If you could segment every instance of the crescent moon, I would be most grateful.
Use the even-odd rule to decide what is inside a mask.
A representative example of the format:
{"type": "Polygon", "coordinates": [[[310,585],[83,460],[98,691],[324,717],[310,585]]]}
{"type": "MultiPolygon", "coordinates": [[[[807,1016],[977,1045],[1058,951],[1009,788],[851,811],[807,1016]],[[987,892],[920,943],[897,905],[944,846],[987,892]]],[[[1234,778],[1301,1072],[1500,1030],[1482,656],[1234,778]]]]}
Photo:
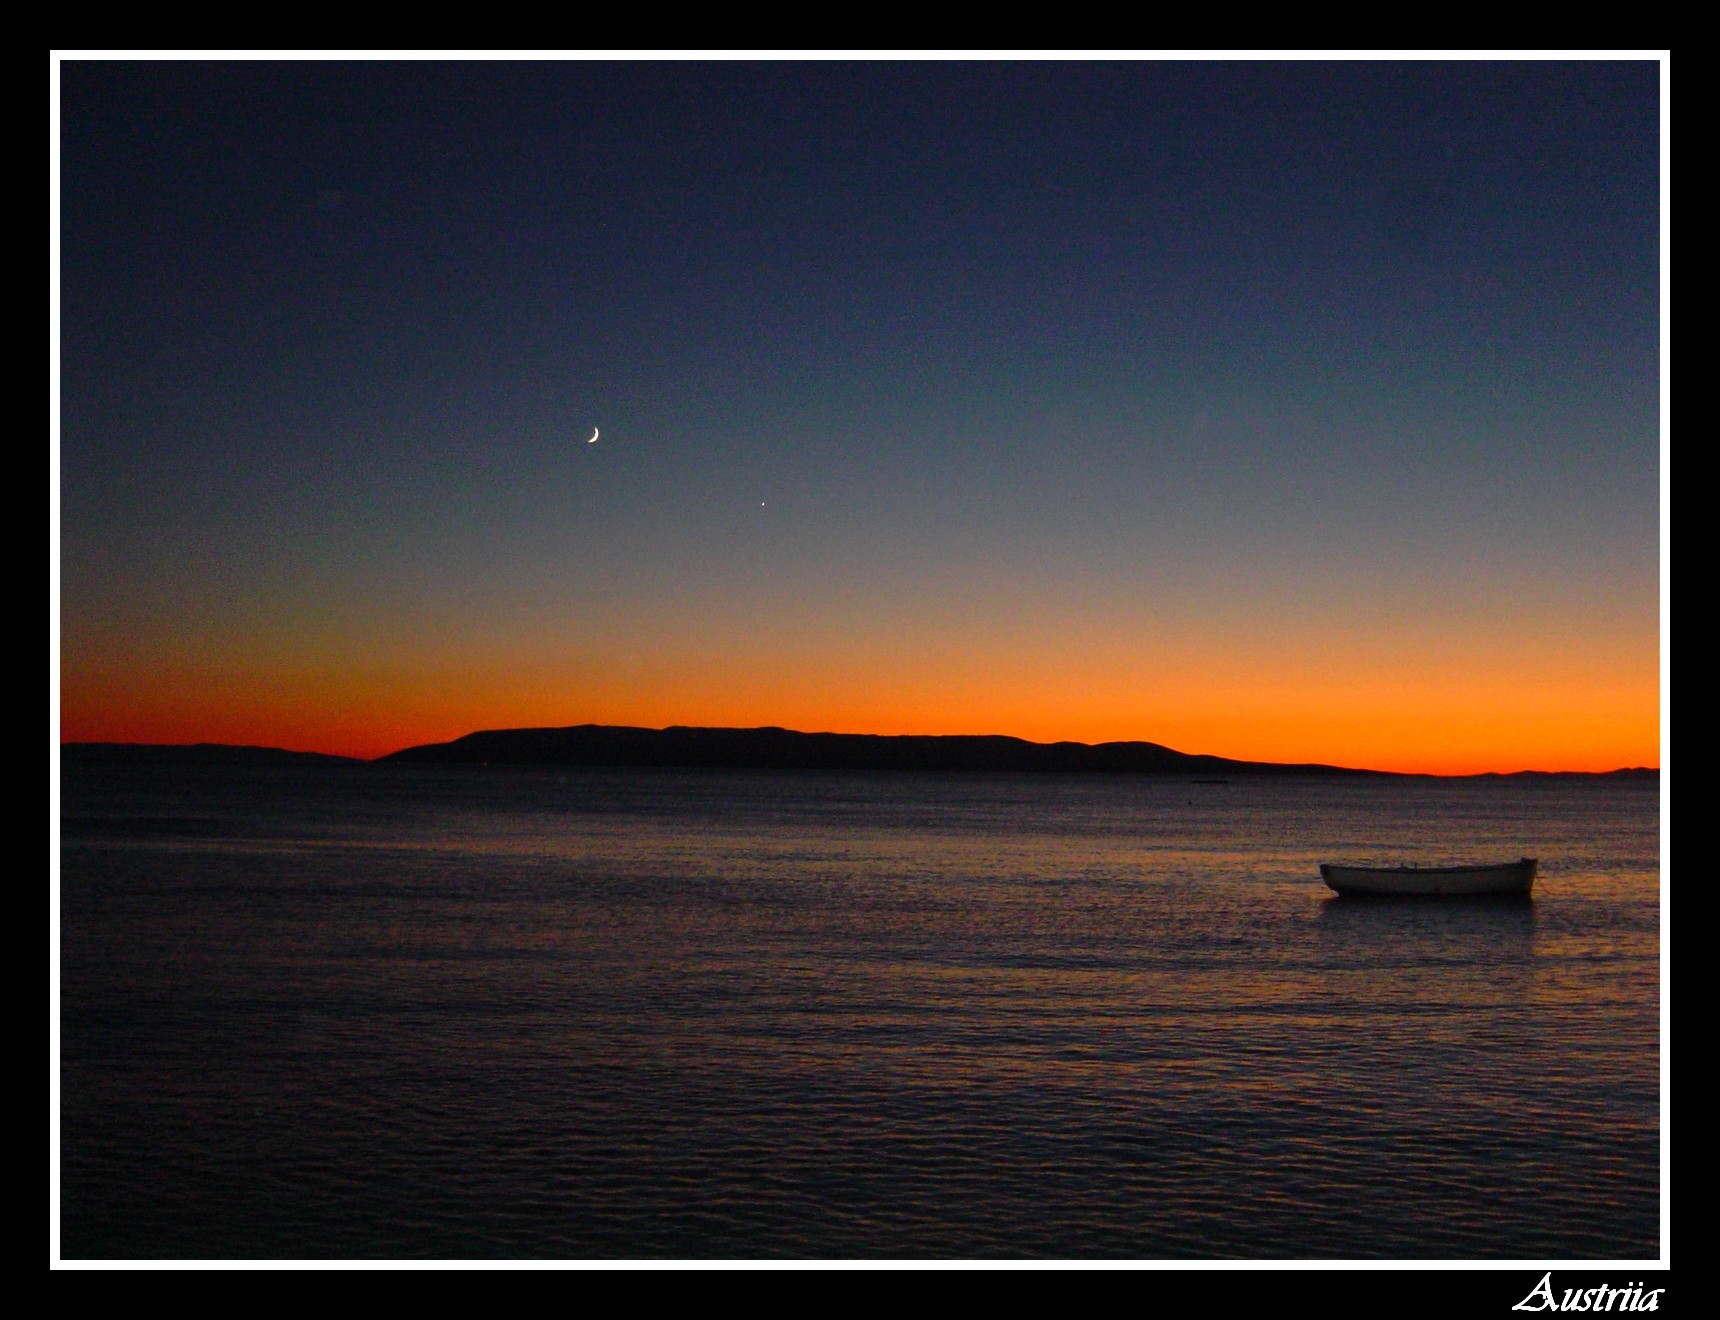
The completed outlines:
{"type": "Polygon", "coordinates": [[[597,442],[600,434],[600,429],[594,427],[593,435],[588,439],[588,444],[597,442]]]}

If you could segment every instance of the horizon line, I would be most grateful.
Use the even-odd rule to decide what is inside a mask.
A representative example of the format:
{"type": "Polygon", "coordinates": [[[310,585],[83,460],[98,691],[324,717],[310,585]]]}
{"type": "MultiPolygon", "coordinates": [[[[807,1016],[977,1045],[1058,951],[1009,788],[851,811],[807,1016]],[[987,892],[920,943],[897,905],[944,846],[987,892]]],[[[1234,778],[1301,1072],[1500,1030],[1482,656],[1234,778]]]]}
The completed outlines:
{"type": "Polygon", "coordinates": [[[1547,769],[1527,766],[1516,769],[1444,772],[1425,770],[1394,770],[1317,761],[1268,761],[1203,752],[1190,752],[1145,738],[1126,738],[1089,742],[1072,739],[1041,741],[1005,733],[880,733],[793,729],[779,725],[721,725],[675,724],[656,726],[585,722],[573,724],[541,724],[470,729],[445,740],[414,743],[371,757],[267,744],[208,741],[168,742],[59,738],[55,750],[70,747],[159,748],[164,749],[219,748],[327,757],[359,764],[378,764],[402,752],[420,748],[445,746],[482,734],[566,731],[580,729],[605,729],[663,733],[677,730],[734,733],[781,733],[804,737],[832,737],[894,739],[973,739],[1002,740],[1037,747],[1085,747],[1145,746],[1159,748],[1176,754],[1252,766],[1272,766],[1289,770],[1312,768],[1404,777],[1457,779],[1525,775],[1578,775],[1594,777],[1625,773],[1663,773],[1660,765],[1622,765],[1603,770],[1547,769]]]}

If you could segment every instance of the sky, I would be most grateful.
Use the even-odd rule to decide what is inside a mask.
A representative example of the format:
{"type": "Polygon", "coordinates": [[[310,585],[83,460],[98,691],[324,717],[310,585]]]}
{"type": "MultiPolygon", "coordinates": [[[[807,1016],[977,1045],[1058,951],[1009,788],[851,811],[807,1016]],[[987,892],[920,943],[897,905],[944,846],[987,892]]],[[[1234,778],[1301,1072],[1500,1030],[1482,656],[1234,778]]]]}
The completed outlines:
{"type": "Polygon", "coordinates": [[[58,63],[60,736],[66,740],[247,743],[370,756],[483,728],[583,724],[759,726],[869,733],[1002,733],[1043,741],[1144,739],[1195,753],[1419,771],[1599,770],[1660,763],[1660,64],[1655,61],[147,61],[66,58],[58,63]]]}

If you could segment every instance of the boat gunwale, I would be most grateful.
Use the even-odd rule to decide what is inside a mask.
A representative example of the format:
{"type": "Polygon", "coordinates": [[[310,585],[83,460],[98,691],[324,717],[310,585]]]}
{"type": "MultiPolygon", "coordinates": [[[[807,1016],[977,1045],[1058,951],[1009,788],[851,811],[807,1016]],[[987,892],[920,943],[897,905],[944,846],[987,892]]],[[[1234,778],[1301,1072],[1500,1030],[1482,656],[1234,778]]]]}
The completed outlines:
{"type": "Polygon", "coordinates": [[[1501,872],[1519,870],[1529,866],[1538,865],[1538,859],[1526,856],[1511,862],[1440,865],[1403,864],[1396,866],[1361,865],[1346,863],[1320,863],[1322,874],[1329,869],[1374,874],[1445,874],[1475,872],[1501,872]]]}
{"type": "Polygon", "coordinates": [[[1320,863],[1321,880],[1341,895],[1376,897],[1475,897],[1528,896],[1538,872],[1537,858],[1523,857],[1513,862],[1436,867],[1432,866],[1402,865],[1394,867],[1350,866],[1333,863],[1320,863]]]}

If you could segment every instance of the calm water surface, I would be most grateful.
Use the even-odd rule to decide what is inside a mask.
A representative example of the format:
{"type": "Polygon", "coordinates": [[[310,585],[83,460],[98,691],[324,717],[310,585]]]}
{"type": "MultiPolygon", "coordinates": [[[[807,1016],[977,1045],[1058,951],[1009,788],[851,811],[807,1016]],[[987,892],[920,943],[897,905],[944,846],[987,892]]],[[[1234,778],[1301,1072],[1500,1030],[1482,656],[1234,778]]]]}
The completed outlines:
{"type": "Polygon", "coordinates": [[[1267,780],[1211,785],[1142,777],[512,771],[368,766],[320,770],[77,767],[64,775],[62,863],[62,1252],[74,1257],[1656,1257],[1658,1245],[1658,791],[1616,783],[1267,780]],[[1481,860],[1540,856],[1533,904],[1342,901],[1319,882],[1319,860],[1481,860]]]}

